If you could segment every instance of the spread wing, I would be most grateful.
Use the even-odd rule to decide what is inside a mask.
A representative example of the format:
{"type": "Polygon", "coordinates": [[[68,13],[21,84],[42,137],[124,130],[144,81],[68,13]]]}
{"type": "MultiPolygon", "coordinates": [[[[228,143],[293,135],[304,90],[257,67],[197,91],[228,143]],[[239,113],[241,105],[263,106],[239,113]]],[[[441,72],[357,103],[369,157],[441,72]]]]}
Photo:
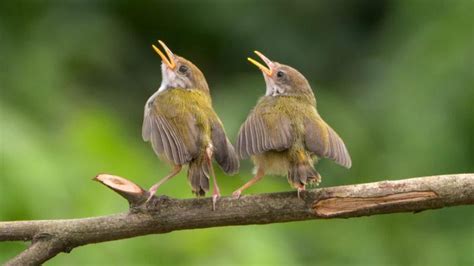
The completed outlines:
{"type": "Polygon", "coordinates": [[[294,136],[292,130],[292,125],[289,118],[281,115],[277,116],[266,113],[258,115],[257,116],[253,111],[248,117],[241,127],[238,135],[236,147],[240,158],[245,158],[251,155],[259,154],[267,151],[274,150],[279,151],[287,149],[290,147],[294,140],[294,136]]]}
{"type": "Polygon", "coordinates": [[[214,150],[214,156],[217,162],[220,166],[222,170],[228,174],[235,174],[238,170],[240,165],[239,160],[233,146],[228,139],[226,135],[223,127],[220,121],[211,121],[211,139],[213,144],[214,150]]]}
{"type": "Polygon", "coordinates": [[[322,157],[328,158],[333,160],[340,165],[350,169],[351,165],[352,165],[351,158],[345,145],[343,141],[335,131],[325,122],[319,117],[316,120],[312,119],[305,119],[305,143],[306,147],[309,151],[314,152],[317,156],[322,157]]]}
{"type": "Polygon", "coordinates": [[[176,164],[180,165],[188,163],[197,154],[197,142],[198,130],[194,122],[194,118],[190,115],[183,121],[185,125],[181,125],[188,128],[181,133],[173,121],[171,121],[154,109],[153,101],[145,106],[144,118],[142,130],[142,136],[145,141],[151,142],[153,149],[157,155],[164,155],[167,159],[176,164]]]}

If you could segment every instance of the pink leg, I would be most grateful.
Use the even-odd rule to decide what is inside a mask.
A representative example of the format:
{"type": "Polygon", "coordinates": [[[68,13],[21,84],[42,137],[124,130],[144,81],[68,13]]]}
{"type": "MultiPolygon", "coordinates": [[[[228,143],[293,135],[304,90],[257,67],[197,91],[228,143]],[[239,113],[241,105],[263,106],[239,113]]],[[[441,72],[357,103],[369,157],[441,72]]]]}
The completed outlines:
{"type": "Polygon", "coordinates": [[[181,171],[182,167],[181,165],[175,165],[172,171],[172,172],[155,184],[148,190],[149,194],[149,196],[147,200],[147,202],[154,196],[158,188],[167,181],[174,177],[175,176],[181,171]]]}
{"type": "Polygon", "coordinates": [[[216,208],[215,204],[216,206],[217,199],[221,196],[219,187],[218,186],[216,177],[213,169],[212,160],[213,152],[212,147],[211,145],[206,148],[206,157],[209,168],[210,174],[212,176],[213,182],[213,191],[212,198],[213,208],[213,212],[216,208]]]}
{"type": "Polygon", "coordinates": [[[301,199],[300,194],[302,191],[305,191],[305,185],[303,185],[298,187],[297,188],[297,193],[298,199],[301,199]]]}
{"type": "Polygon", "coordinates": [[[265,173],[263,169],[262,168],[258,168],[256,175],[254,177],[241,187],[235,191],[232,194],[235,199],[238,199],[243,191],[248,188],[250,187],[259,181],[264,177],[265,173]]]}

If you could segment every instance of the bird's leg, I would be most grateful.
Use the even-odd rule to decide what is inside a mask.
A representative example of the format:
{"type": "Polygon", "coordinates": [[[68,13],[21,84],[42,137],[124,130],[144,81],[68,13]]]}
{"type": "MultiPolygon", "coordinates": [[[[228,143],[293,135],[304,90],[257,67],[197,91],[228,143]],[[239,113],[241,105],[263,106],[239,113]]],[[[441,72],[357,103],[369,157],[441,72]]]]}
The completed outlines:
{"type": "Polygon", "coordinates": [[[305,185],[300,185],[302,186],[298,186],[297,189],[297,193],[298,199],[301,199],[300,194],[302,191],[305,191],[305,185]]]}
{"type": "Polygon", "coordinates": [[[146,202],[148,202],[155,194],[157,190],[161,185],[175,176],[181,171],[182,167],[181,165],[175,165],[171,173],[170,173],[165,177],[155,184],[148,190],[149,194],[149,196],[146,202]]]}
{"type": "Polygon", "coordinates": [[[213,182],[213,192],[212,196],[213,212],[216,208],[215,204],[216,206],[217,199],[221,196],[219,187],[218,186],[217,182],[213,168],[212,162],[213,150],[212,145],[209,145],[206,149],[206,157],[209,168],[210,175],[212,176],[213,182]]]}
{"type": "Polygon", "coordinates": [[[263,169],[264,168],[259,167],[255,176],[241,187],[232,193],[233,197],[236,199],[240,198],[241,193],[246,189],[250,187],[259,181],[264,177],[265,173],[263,169]]]}

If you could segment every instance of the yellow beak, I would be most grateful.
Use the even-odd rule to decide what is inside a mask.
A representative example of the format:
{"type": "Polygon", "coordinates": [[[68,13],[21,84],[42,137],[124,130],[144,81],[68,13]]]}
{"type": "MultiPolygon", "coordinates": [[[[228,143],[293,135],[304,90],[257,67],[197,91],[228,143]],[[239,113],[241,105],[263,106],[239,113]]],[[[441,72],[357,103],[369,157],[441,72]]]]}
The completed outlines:
{"type": "Polygon", "coordinates": [[[162,52],[160,50],[157,46],[153,45],[152,46],[154,50],[158,53],[164,63],[172,70],[176,67],[176,64],[174,60],[174,55],[171,50],[167,47],[165,43],[160,40],[158,40],[159,44],[163,47],[166,53],[166,55],[162,52]]]}
{"type": "Polygon", "coordinates": [[[253,59],[249,57],[247,58],[251,63],[255,65],[263,72],[267,75],[270,76],[272,75],[273,71],[272,67],[274,63],[261,53],[257,51],[254,51],[265,63],[268,66],[265,66],[253,59]]]}

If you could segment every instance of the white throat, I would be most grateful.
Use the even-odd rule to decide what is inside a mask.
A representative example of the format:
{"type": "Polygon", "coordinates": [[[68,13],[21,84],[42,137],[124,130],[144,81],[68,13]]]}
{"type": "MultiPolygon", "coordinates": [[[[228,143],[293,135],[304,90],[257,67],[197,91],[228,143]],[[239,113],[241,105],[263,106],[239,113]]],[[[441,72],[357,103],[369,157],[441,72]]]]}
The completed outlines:
{"type": "Polygon", "coordinates": [[[265,74],[263,74],[264,76],[265,81],[266,85],[266,91],[265,95],[268,96],[273,96],[284,95],[285,93],[283,89],[276,85],[274,81],[265,74]]]}
{"type": "Polygon", "coordinates": [[[162,81],[160,86],[158,90],[158,94],[170,88],[185,88],[186,86],[185,81],[180,77],[172,70],[167,67],[163,62],[161,67],[162,71],[162,81]]]}
{"type": "Polygon", "coordinates": [[[267,76],[264,72],[263,74],[266,86],[266,91],[265,95],[268,96],[272,96],[273,94],[274,86],[273,81],[269,78],[267,76]]]}

